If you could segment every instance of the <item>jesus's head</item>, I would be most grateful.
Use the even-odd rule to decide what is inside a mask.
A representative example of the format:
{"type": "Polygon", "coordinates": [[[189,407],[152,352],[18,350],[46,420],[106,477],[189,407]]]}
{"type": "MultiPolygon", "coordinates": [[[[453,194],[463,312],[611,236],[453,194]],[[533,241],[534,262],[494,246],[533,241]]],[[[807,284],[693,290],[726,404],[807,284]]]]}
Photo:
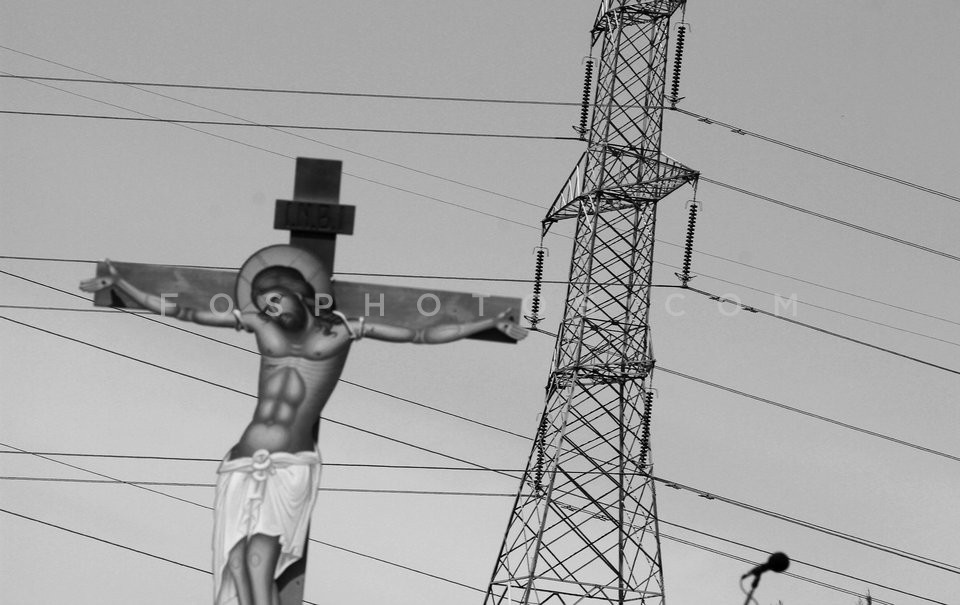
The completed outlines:
{"type": "Polygon", "coordinates": [[[312,306],[317,294],[298,269],[282,266],[270,266],[257,273],[251,285],[251,296],[258,310],[284,329],[295,331],[303,329],[307,324],[308,315],[312,313],[312,306]]]}

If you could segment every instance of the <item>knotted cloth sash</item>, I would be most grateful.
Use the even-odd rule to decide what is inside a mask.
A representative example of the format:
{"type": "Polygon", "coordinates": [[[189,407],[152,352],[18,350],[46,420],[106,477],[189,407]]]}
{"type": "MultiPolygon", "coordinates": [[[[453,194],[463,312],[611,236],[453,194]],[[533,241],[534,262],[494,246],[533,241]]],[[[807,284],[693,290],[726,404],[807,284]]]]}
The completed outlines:
{"type": "Polygon", "coordinates": [[[229,553],[236,544],[255,534],[278,536],[281,550],[273,575],[275,580],[290,565],[302,557],[311,515],[316,501],[320,478],[321,462],[318,451],[307,451],[295,453],[273,452],[261,449],[248,458],[224,459],[219,468],[214,511],[214,534],[213,539],[215,604],[226,605],[236,599],[236,589],[231,572],[227,568],[229,553]]]}

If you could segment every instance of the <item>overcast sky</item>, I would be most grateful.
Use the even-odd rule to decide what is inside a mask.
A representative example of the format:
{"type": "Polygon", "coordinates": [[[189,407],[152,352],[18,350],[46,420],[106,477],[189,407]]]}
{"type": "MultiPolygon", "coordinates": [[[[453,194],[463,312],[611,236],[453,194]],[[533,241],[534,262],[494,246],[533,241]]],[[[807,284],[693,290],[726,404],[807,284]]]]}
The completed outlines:
{"type": "MultiPolygon", "coordinates": [[[[780,549],[796,560],[789,572],[899,605],[955,603],[960,592],[960,443],[960,329],[958,263],[960,121],[957,117],[960,4],[953,1],[690,1],[681,108],[912,183],[898,183],[676,113],[666,114],[662,149],[705,177],[926,247],[922,250],[710,183],[701,183],[693,286],[772,312],[776,295],[802,300],[790,318],[891,350],[895,355],[690,294],[666,304],[674,290],[654,289],[652,323],[658,366],[769,400],[765,402],[657,371],[653,439],[657,475],[696,489],[856,536],[930,560],[926,564],[842,540],[686,490],[658,489],[666,589],[671,605],[743,602],[737,579],[752,565],[674,540],[681,539],[755,562],[780,549]],[[776,406],[780,404],[906,442],[898,443],[776,406]]],[[[205,126],[0,113],[0,305],[2,345],[0,443],[20,450],[202,459],[181,461],[61,457],[56,460],[127,481],[211,483],[219,460],[248,422],[255,402],[245,394],[256,389],[257,356],[135,317],[51,309],[92,307],[72,294],[97,259],[236,267],[258,248],[287,239],[272,228],[273,200],[291,197],[296,156],[343,160],[342,202],[357,206],[356,234],[338,240],[339,278],[526,297],[531,276],[540,220],[584,147],[580,142],[205,126]],[[356,273],[496,278],[490,282],[360,276],[356,273]]],[[[577,102],[595,1],[161,2],[0,0],[0,72],[17,75],[386,94],[577,102]]],[[[520,470],[529,455],[529,440],[396,399],[405,399],[531,437],[535,431],[554,342],[535,333],[515,347],[474,341],[435,347],[363,342],[354,347],[343,378],[326,411],[320,441],[326,464],[311,537],[485,591],[519,481],[481,470],[400,469],[398,465],[486,467],[520,470]],[[385,493],[381,490],[471,493],[467,495],[385,493]]],[[[0,593],[8,603],[155,604],[208,602],[213,590],[209,570],[212,514],[203,508],[127,485],[13,480],[8,477],[102,479],[33,455],[0,453],[0,508],[35,520],[0,513],[0,593]]],[[[1,78],[0,109],[8,111],[408,130],[571,136],[580,114],[575,106],[450,102],[124,86],[1,78]]],[[[481,592],[324,545],[311,544],[306,598],[321,603],[480,603],[481,592]]],[[[660,204],[655,282],[673,285],[682,254],[689,186],[660,204]]],[[[858,597],[784,575],[769,575],[756,593],[760,603],[854,605],[858,597]]],[[[559,224],[547,239],[546,280],[567,278],[572,224],[559,224]]],[[[563,287],[546,284],[543,328],[554,331],[563,307],[563,287]]],[[[153,486],[155,490],[209,507],[212,488],[153,486]]],[[[165,321],[249,349],[252,336],[165,321]]]]}

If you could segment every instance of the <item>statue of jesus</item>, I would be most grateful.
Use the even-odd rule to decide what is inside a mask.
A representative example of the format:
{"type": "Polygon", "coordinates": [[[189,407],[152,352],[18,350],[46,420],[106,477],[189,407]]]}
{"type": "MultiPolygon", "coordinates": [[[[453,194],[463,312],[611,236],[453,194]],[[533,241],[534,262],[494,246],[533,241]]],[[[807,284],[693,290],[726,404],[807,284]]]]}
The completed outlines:
{"type": "Polygon", "coordinates": [[[204,325],[232,327],[254,333],[261,358],[258,393],[253,418],[218,468],[213,544],[215,605],[280,605],[276,580],[286,568],[303,556],[310,518],[316,500],[320,471],[320,458],[313,429],[341,374],[352,342],[364,338],[395,342],[434,343],[451,342],[494,327],[517,341],[526,335],[507,312],[474,322],[437,325],[419,330],[380,323],[372,318],[350,318],[337,311],[333,300],[330,275],[319,260],[307,250],[281,244],[260,250],[243,265],[237,278],[234,296],[237,307],[230,312],[179,306],[162,293],[143,291],[129,283],[108,260],[108,274],[84,281],[80,289],[89,292],[115,287],[152,312],[204,325]]]}

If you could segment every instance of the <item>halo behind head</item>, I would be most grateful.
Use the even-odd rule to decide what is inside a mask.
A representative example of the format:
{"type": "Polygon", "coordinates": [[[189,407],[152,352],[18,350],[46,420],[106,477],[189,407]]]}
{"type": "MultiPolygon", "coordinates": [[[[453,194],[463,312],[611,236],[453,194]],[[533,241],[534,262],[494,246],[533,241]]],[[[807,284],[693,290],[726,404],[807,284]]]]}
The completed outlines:
{"type": "Polygon", "coordinates": [[[283,282],[285,288],[298,281],[312,289],[312,293],[306,288],[292,290],[312,299],[307,303],[312,306],[314,295],[325,295],[332,296],[332,287],[329,272],[315,255],[306,250],[288,245],[274,245],[261,249],[250,257],[242,266],[236,280],[235,295],[237,306],[241,313],[258,312],[254,299],[253,289],[255,280],[260,291],[266,284],[283,282]]]}

